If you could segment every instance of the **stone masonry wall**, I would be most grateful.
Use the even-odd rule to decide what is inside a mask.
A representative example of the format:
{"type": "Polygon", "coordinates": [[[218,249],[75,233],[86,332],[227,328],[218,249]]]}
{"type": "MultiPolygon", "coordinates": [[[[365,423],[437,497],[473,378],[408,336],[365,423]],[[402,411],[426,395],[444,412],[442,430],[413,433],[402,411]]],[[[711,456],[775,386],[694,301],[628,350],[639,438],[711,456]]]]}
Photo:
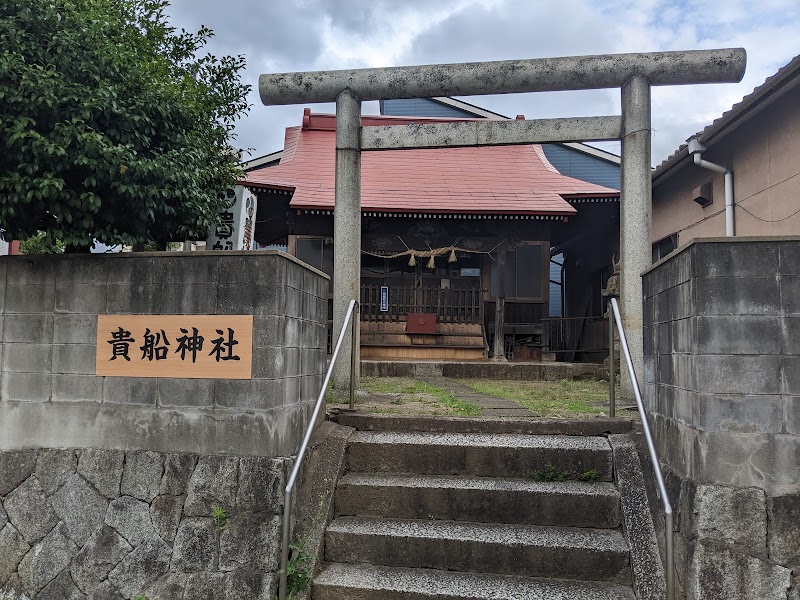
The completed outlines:
{"type": "Polygon", "coordinates": [[[159,453],[147,451],[44,449],[0,452],[0,600],[100,600],[131,599],[141,595],[151,600],[270,600],[274,595],[278,562],[283,489],[292,459],[159,453]],[[217,524],[211,516],[215,506],[226,510],[226,522],[217,524]]]}
{"type": "Polygon", "coordinates": [[[102,448],[287,457],[295,452],[304,431],[310,405],[321,387],[326,353],[328,276],[283,253],[282,252],[128,253],[116,255],[0,256],[0,450],[27,448],[102,448]],[[100,377],[94,376],[97,314],[241,314],[254,316],[253,380],[100,377]]]}
{"type": "Polygon", "coordinates": [[[657,445],[668,474],[668,488],[675,510],[677,582],[687,598],[709,600],[726,598],[800,599],[800,287],[800,238],[724,238],[698,240],[652,267],[644,275],[645,402],[651,415],[657,445]]]}

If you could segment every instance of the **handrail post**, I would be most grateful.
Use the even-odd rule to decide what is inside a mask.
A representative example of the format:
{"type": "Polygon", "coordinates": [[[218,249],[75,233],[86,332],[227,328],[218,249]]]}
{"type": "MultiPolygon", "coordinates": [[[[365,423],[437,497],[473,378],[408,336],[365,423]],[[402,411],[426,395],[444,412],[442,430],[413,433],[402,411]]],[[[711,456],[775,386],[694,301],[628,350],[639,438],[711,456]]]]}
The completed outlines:
{"type": "MultiPolygon", "coordinates": [[[[354,298],[349,304],[344,316],[343,323],[331,356],[331,361],[325,374],[323,382],[296,458],[285,488],[283,515],[283,524],[281,558],[281,568],[279,575],[278,600],[285,600],[287,591],[287,574],[291,518],[291,506],[292,492],[302,464],[303,459],[315,427],[321,408],[324,403],[325,394],[331,378],[333,369],[340,352],[350,322],[357,311],[358,303],[354,298]]],[[[351,379],[351,403],[353,397],[354,389],[352,376],[351,379]]]]}
{"type": "Polygon", "coordinates": [[[674,573],[674,561],[673,538],[673,515],[671,510],[665,513],[665,540],[666,562],[666,571],[665,575],[666,579],[667,600],[675,600],[674,573]]]}
{"type": "Polygon", "coordinates": [[[350,324],[351,326],[351,358],[350,373],[349,406],[350,410],[354,410],[355,398],[355,388],[356,370],[358,367],[359,348],[357,348],[358,340],[358,329],[360,326],[360,320],[359,305],[356,301],[353,308],[353,313],[350,324]]]}
{"type": "Polygon", "coordinates": [[[282,544],[281,567],[279,581],[279,600],[285,600],[287,592],[287,582],[288,554],[290,531],[290,515],[291,511],[290,506],[292,491],[288,486],[285,491],[284,502],[283,527],[282,538],[282,544]]]}
{"type": "Polygon", "coordinates": [[[609,417],[614,418],[615,416],[615,384],[616,386],[615,378],[616,374],[615,369],[614,332],[614,316],[611,304],[609,299],[608,308],[609,336],[609,417]]]}
{"type": "Polygon", "coordinates": [[[631,380],[634,395],[642,424],[642,428],[657,485],[657,491],[665,513],[665,579],[667,600],[674,600],[674,560],[673,537],[673,512],[664,481],[660,463],[650,428],[627,341],[616,298],[611,297],[609,301],[616,325],[620,340],[621,351],[631,380]]]}

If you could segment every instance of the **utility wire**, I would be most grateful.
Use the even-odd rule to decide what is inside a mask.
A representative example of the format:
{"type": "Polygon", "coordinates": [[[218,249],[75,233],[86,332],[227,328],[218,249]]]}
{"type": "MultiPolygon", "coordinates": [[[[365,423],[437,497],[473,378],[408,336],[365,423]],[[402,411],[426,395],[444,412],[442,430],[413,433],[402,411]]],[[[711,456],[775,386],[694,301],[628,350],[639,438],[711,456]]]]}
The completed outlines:
{"type": "Polygon", "coordinates": [[[784,221],[791,218],[800,213],[800,209],[799,209],[787,216],[782,218],[778,219],[771,220],[762,218],[754,214],[740,204],[736,206],[754,218],[760,221],[767,223],[775,223],[779,222],[784,221]]]}

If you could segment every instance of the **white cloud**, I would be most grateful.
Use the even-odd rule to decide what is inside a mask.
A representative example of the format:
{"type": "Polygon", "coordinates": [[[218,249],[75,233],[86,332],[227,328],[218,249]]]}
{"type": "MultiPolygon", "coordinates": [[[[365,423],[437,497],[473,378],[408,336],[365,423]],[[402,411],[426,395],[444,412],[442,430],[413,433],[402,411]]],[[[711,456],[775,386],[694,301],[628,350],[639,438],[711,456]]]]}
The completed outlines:
{"type": "MultiPolygon", "coordinates": [[[[544,3],[527,0],[456,0],[431,2],[427,0],[301,0],[278,2],[243,0],[228,3],[223,11],[214,0],[177,0],[170,9],[176,25],[196,28],[201,22],[218,32],[209,49],[216,53],[244,53],[248,56],[247,81],[256,88],[258,73],[330,69],[549,56],[743,46],[748,50],[748,70],[740,84],[653,88],[653,159],[656,164],[677,148],[688,136],[703,128],[798,53],[797,34],[800,29],[800,3],[796,0],[705,0],[701,3],[690,0],[564,0],[544,3]]],[[[602,91],[475,97],[468,101],[511,116],[544,117],[603,114],[619,111],[619,91],[602,91]]],[[[263,107],[254,91],[252,112],[237,128],[240,144],[262,154],[282,148],[285,127],[300,124],[303,106],[263,107]]],[[[312,106],[315,111],[333,111],[332,105],[312,106]]],[[[378,112],[375,103],[369,103],[364,112],[378,112]]]]}
{"type": "Polygon", "coordinates": [[[335,20],[329,16],[325,18],[322,32],[323,52],[318,63],[320,69],[335,69],[347,65],[352,68],[365,67],[381,67],[398,65],[404,55],[408,54],[417,36],[424,32],[432,30],[453,14],[465,8],[471,2],[459,2],[455,6],[434,8],[428,11],[422,11],[411,6],[400,4],[400,12],[389,19],[376,18],[371,20],[368,28],[346,35],[335,25],[335,20]]]}

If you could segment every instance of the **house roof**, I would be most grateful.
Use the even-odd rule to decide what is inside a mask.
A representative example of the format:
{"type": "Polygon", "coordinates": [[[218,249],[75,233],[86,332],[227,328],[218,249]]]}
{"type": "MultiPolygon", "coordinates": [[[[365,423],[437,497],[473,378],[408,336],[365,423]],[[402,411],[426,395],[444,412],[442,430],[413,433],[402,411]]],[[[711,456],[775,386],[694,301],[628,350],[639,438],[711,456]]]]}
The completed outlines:
{"type": "MultiPolygon", "coordinates": [[[[493,119],[510,119],[510,117],[497,113],[458,99],[450,97],[434,97],[429,100],[448,106],[482,117],[493,119]]],[[[581,142],[558,142],[557,144],[603,160],[618,166],[621,164],[621,156],[612,153],[581,142]]]]}
{"type": "Polygon", "coordinates": [[[280,150],[268,154],[252,158],[246,161],[242,161],[241,166],[244,171],[247,172],[267,166],[271,166],[279,163],[284,151],[280,150]]]}
{"type": "MultiPolygon", "coordinates": [[[[705,128],[687,139],[687,141],[697,138],[702,144],[709,147],[719,141],[758,114],[787,92],[800,84],[800,54],[773,75],[767,78],[764,83],[757,87],[749,94],[705,128]]],[[[653,186],[657,186],[677,170],[676,168],[690,161],[688,150],[688,144],[682,144],[676,151],[655,168],[652,176],[653,186]]]]}
{"type": "MultiPolygon", "coordinates": [[[[577,212],[566,200],[581,198],[617,198],[619,191],[561,175],[548,161],[539,145],[523,145],[375,151],[362,153],[361,205],[364,212],[389,213],[420,213],[494,215],[531,215],[564,218],[577,212]]],[[[248,172],[241,183],[253,187],[294,190],[290,207],[301,210],[332,210],[334,205],[335,161],[335,115],[313,114],[306,108],[302,126],[287,128],[281,164],[248,172]]],[[[475,120],[414,117],[363,116],[362,126],[375,125],[465,121],[475,120]]]]}
{"type": "MultiPolygon", "coordinates": [[[[449,97],[433,97],[428,100],[454,108],[478,117],[508,120],[511,118],[464,101],[449,97]]],[[[607,151],[581,142],[558,142],[557,144],[600,159],[618,166],[622,163],[619,155],[607,151]]],[[[247,172],[263,167],[272,165],[278,162],[282,156],[283,150],[279,150],[274,152],[256,157],[241,163],[243,170],[247,172]]]]}

